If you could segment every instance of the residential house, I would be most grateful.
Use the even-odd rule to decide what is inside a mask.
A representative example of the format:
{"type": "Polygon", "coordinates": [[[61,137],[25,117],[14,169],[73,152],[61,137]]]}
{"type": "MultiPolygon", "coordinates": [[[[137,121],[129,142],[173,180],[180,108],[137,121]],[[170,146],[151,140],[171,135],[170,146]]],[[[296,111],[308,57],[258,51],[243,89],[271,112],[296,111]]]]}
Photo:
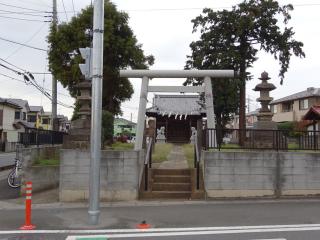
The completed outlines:
{"type": "Polygon", "coordinates": [[[7,100],[20,106],[21,108],[20,110],[16,110],[15,113],[15,118],[13,118],[17,121],[19,121],[19,120],[27,122],[27,115],[29,111],[30,113],[30,107],[27,100],[19,99],[8,98],[7,100]]]}
{"type": "Polygon", "coordinates": [[[53,114],[50,112],[44,112],[41,116],[39,124],[39,129],[48,130],[52,130],[51,120],[51,116],[53,114]]]}
{"type": "Polygon", "coordinates": [[[27,101],[19,99],[8,99],[0,98],[0,140],[1,144],[0,149],[2,151],[14,151],[16,142],[18,142],[19,137],[19,133],[24,132],[26,128],[32,128],[32,126],[26,121],[29,108],[27,101]]]}
{"type": "Polygon", "coordinates": [[[16,142],[18,138],[18,134],[17,130],[14,125],[15,120],[16,116],[16,112],[20,112],[22,108],[22,107],[15,103],[10,101],[7,99],[0,98],[0,125],[1,131],[0,129],[1,142],[16,142]]]}
{"type": "Polygon", "coordinates": [[[114,121],[114,136],[120,136],[122,132],[126,131],[129,132],[130,132],[131,136],[135,136],[136,134],[136,123],[133,122],[125,119],[123,118],[115,118],[114,121]]]}
{"type": "Polygon", "coordinates": [[[59,123],[59,131],[64,132],[69,132],[71,125],[71,121],[68,120],[68,117],[67,117],[63,115],[59,115],[57,116],[59,123]]]}
{"type": "Polygon", "coordinates": [[[274,115],[272,120],[276,122],[301,121],[303,117],[308,111],[310,107],[320,104],[320,88],[309,87],[304,91],[293,94],[276,100],[274,100],[270,103],[271,109],[274,115]]]}
{"type": "Polygon", "coordinates": [[[30,106],[30,110],[27,115],[27,122],[34,125],[35,128],[39,128],[41,117],[44,113],[44,110],[42,106],[30,106]]]}
{"type": "MultiPolygon", "coordinates": [[[[259,112],[260,108],[256,109],[256,110],[246,113],[246,128],[252,128],[254,123],[257,122],[257,115],[259,112]]],[[[239,127],[239,115],[235,115],[234,114],[233,119],[230,124],[227,125],[227,128],[238,129],[239,127]]]]}
{"type": "MultiPolygon", "coordinates": [[[[40,117],[40,119],[38,127],[39,129],[48,130],[52,130],[52,113],[50,112],[44,112],[40,117]]],[[[69,131],[71,123],[66,116],[62,115],[57,115],[57,116],[59,123],[59,130],[57,131],[67,132],[69,131]]]]}

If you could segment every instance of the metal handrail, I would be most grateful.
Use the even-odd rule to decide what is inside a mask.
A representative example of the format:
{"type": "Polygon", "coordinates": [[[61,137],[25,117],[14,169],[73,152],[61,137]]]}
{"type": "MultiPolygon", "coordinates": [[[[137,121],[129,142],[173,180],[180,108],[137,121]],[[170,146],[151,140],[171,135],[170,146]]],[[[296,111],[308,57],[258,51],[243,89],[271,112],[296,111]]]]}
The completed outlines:
{"type": "Polygon", "coordinates": [[[147,150],[145,159],[144,163],[145,171],[145,191],[149,190],[148,189],[148,183],[149,179],[148,174],[149,169],[147,168],[151,168],[152,164],[152,150],[153,138],[151,137],[150,136],[149,141],[147,146],[147,150]]]}
{"type": "Polygon", "coordinates": [[[320,151],[320,131],[312,131],[290,130],[285,130],[279,129],[275,130],[269,129],[209,129],[204,129],[203,131],[205,139],[204,144],[202,148],[206,150],[211,149],[217,149],[219,150],[223,148],[235,149],[262,150],[274,150],[278,151],[299,150],[309,150],[320,151]],[[215,135],[219,136],[219,139],[217,139],[217,145],[209,144],[210,141],[208,139],[215,135]],[[255,140],[261,137],[269,137],[268,144],[260,144],[262,143],[255,140]],[[240,144],[239,139],[240,131],[246,136],[245,144],[240,144]],[[229,136],[226,138],[232,139],[232,144],[229,145],[228,142],[224,143],[222,141],[222,136],[229,136]]]}
{"type": "Polygon", "coordinates": [[[195,158],[196,162],[195,160],[196,176],[196,186],[198,191],[200,187],[200,156],[198,142],[198,134],[196,134],[195,137],[194,142],[195,154],[195,158]]]}

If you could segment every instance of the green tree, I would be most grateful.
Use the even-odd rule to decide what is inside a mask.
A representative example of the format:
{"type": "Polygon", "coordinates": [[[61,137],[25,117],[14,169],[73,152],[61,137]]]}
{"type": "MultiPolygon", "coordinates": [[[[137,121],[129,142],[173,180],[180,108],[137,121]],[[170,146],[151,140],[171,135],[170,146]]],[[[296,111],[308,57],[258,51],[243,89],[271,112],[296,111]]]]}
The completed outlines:
{"type": "Polygon", "coordinates": [[[105,110],[102,113],[102,141],[103,145],[111,145],[112,143],[114,130],[113,127],[114,119],[113,114],[105,110]]]}
{"type": "MultiPolygon", "coordinates": [[[[105,2],[104,38],[103,89],[103,109],[110,112],[114,115],[121,114],[120,103],[131,98],[133,91],[132,85],[127,78],[119,78],[118,70],[129,67],[139,69],[144,69],[153,64],[154,60],[153,56],[145,56],[141,46],[138,42],[132,30],[128,25],[128,16],[126,13],[117,11],[116,6],[107,0],[105,2]]],[[[87,7],[69,22],[59,24],[57,29],[52,28],[49,36],[48,41],[51,46],[49,53],[49,67],[54,76],[60,81],[63,86],[68,88],[74,98],[77,94],[76,85],[82,77],[78,66],[83,60],[78,49],[81,47],[90,47],[92,38],[90,32],[93,25],[93,11],[92,7],[87,7]]]]}
{"type": "MultiPolygon", "coordinates": [[[[200,30],[200,40],[192,42],[190,45],[192,53],[188,58],[186,65],[186,69],[224,69],[233,69],[239,72],[238,91],[239,101],[240,128],[245,129],[245,87],[246,81],[252,78],[248,70],[257,59],[257,54],[260,49],[273,55],[280,65],[280,70],[279,75],[282,85],[284,74],[288,71],[291,55],[306,57],[302,49],[303,43],[293,39],[294,32],[292,27],[286,27],[291,17],[290,12],[294,7],[290,4],[281,7],[278,2],[273,0],[244,0],[243,2],[232,7],[232,10],[215,11],[206,7],[201,15],[192,20],[193,24],[193,32],[200,30]]],[[[200,79],[189,79],[185,84],[199,84],[200,79]]],[[[220,100],[222,92],[217,92],[216,97],[220,100]]],[[[214,91],[218,90],[218,83],[214,84],[214,91]]],[[[228,106],[222,112],[226,113],[232,109],[226,109],[228,106]]],[[[234,89],[233,83],[229,81],[231,88],[234,89]]],[[[230,99],[234,103],[233,94],[230,99]]],[[[227,90],[227,85],[221,88],[227,90]]],[[[240,140],[243,141],[243,135],[240,140]]]]}

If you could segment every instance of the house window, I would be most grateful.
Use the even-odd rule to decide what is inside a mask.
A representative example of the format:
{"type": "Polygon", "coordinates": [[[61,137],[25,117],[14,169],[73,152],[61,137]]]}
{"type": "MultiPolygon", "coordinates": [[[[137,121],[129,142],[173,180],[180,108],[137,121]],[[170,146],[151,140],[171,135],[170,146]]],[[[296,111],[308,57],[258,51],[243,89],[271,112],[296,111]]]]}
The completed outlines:
{"type": "Polygon", "coordinates": [[[23,120],[26,120],[26,112],[23,112],[23,120]]]}
{"type": "Polygon", "coordinates": [[[287,103],[282,103],[282,112],[289,112],[293,111],[293,102],[285,102],[287,103]]]}
{"type": "Polygon", "coordinates": [[[308,99],[301,99],[303,100],[299,100],[299,109],[302,110],[308,109],[309,105],[308,107],[308,99]]]}
{"type": "Polygon", "coordinates": [[[43,120],[42,118],[42,124],[47,124],[45,125],[50,124],[50,122],[48,118],[44,118],[43,120]]]}
{"type": "Polygon", "coordinates": [[[271,112],[275,114],[276,112],[277,114],[277,105],[271,105],[270,108],[271,108],[271,112]]]}
{"type": "Polygon", "coordinates": [[[20,120],[20,116],[21,112],[20,111],[16,111],[15,114],[15,120],[20,120]]]}
{"type": "Polygon", "coordinates": [[[28,115],[28,122],[35,123],[36,122],[36,118],[38,118],[34,115],[28,115]]]}

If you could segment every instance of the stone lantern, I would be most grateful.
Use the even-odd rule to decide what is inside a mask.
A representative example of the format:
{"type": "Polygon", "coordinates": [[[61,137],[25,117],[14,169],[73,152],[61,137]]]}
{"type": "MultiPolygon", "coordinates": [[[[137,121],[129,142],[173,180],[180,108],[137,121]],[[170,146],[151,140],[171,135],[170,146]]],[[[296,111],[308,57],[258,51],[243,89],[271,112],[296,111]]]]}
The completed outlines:
{"type": "Polygon", "coordinates": [[[255,129],[260,129],[273,130],[277,129],[277,125],[276,123],[272,121],[273,114],[270,109],[269,106],[270,102],[274,99],[270,97],[269,92],[277,88],[272,83],[268,83],[269,78],[268,73],[264,71],[264,72],[261,73],[261,77],[259,79],[263,82],[255,86],[254,91],[260,91],[260,97],[256,100],[261,103],[261,109],[260,109],[258,114],[257,115],[257,120],[259,120],[253,124],[255,125],[253,125],[255,129]]]}
{"type": "Polygon", "coordinates": [[[90,148],[90,139],[91,117],[91,81],[81,79],[79,83],[78,83],[76,87],[79,91],[80,94],[77,97],[78,104],[80,105],[79,112],[78,111],[79,118],[71,122],[71,128],[68,135],[64,136],[63,145],[63,149],[84,149],[86,150],[90,148]]]}

